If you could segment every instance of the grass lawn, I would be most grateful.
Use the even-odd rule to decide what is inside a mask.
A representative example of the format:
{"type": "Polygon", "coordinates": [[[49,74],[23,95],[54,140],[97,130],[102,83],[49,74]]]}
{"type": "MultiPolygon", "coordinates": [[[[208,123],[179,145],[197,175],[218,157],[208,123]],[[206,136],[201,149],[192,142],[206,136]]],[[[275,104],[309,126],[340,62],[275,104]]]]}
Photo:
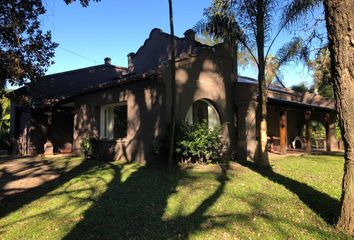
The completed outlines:
{"type": "MultiPolygon", "coordinates": [[[[149,168],[135,164],[102,163],[73,158],[71,163],[78,165],[61,178],[29,192],[17,199],[3,203],[0,207],[0,239],[187,239],[352,239],[333,228],[339,203],[343,165],[342,157],[326,156],[306,156],[304,157],[289,157],[272,161],[273,170],[260,170],[251,163],[237,164],[233,163],[228,166],[221,167],[217,165],[197,166],[182,170],[169,171],[149,168]]],[[[66,159],[55,159],[59,164],[66,159]]]]}

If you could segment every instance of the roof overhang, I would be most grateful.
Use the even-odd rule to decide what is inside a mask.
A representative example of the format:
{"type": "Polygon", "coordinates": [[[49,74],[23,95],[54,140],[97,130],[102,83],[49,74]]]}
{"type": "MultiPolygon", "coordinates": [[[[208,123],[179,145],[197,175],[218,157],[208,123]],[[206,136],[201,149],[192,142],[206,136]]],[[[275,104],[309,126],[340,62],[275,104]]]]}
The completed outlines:
{"type": "Polygon", "coordinates": [[[300,109],[305,110],[313,111],[317,111],[329,113],[337,113],[336,109],[332,108],[326,107],[310,104],[303,103],[299,102],[282,100],[274,98],[268,97],[267,100],[268,105],[281,107],[284,108],[300,109]]]}

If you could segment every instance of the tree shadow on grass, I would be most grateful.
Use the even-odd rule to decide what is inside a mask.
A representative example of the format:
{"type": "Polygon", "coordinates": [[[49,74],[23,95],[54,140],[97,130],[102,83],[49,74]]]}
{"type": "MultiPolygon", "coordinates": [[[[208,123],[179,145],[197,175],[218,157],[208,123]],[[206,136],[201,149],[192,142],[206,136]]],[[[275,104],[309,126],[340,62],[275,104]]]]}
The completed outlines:
{"type": "MultiPolygon", "coordinates": [[[[95,161],[91,160],[85,160],[67,172],[66,168],[68,163],[64,164],[64,166],[59,168],[51,168],[50,171],[59,175],[59,177],[49,181],[37,187],[31,189],[27,189],[18,193],[8,196],[0,200],[0,218],[4,217],[13,212],[19,209],[23,206],[32,202],[42,197],[48,193],[54,190],[65,183],[96,166],[102,164],[102,162],[95,161]]],[[[12,181],[17,179],[20,177],[13,176],[9,173],[3,172],[3,175],[9,178],[5,181],[12,181]]],[[[37,164],[43,164],[42,161],[37,164]]],[[[43,162],[47,162],[44,159],[43,162]]],[[[30,167],[35,167],[33,166],[27,166],[30,167]]]]}
{"type": "Polygon", "coordinates": [[[336,199],[332,197],[325,193],[321,192],[310,186],[306,184],[282,175],[273,171],[271,168],[264,168],[258,167],[255,163],[248,161],[244,161],[239,163],[240,164],[267,178],[273,182],[279,184],[283,186],[290,191],[298,196],[301,201],[305,204],[329,224],[333,225],[337,222],[339,215],[340,206],[340,202],[336,199]]]}
{"type": "Polygon", "coordinates": [[[169,220],[164,218],[164,214],[168,204],[169,197],[175,193],[178,185],[182,181],[193,181],[194,177],[189,175],[183,170],[168,171],[149,167],[141,167],[131,174],[125,182],[121,182],[121,168],[114,164],[110,166],[114,171],[114,179],[108,184],[107,189],[95,203],[86,211],[82,220],[66,235],[64,239],[150,239],[185,238],[193,231],[198,229],[206,219],[204,215],[207,209],[213,205],[222,194],[227,180],[226,174],[227,170],[224,167],[218,179],[220,184],[214,193],[202,202],[192,214],[175,218],[169,220]]]}
{"type": "MultiPolygon", "coordinates": [[[[53,206],[34,214],[28,214],[12,222],[7,223],[4,229],[17,223],[24,222],[37,218],[44,219],[49,216],[62,218],[62,222],[68,222],[68,229],[64,230],[64,239],[185,239],[202,234],[214,234],[225,237],[239,236],[244,237],[251,232],[255,236],[264,231],[264,222],[267,228],[272,228],[266,233],[287,238],[291,237],[287,228],[291,226],[328,238],[328,231],[317,228],[311,224],[294,222],[294,219],[278,216],[268,209],[269,198],[271,195],[254,192],[245,195],[228,192],[227,198],[232,198],[236,202],[247,206],[248,210],[244,211],[238,207],[224,205],[226,199],[221,199],[230,178],[236,177],[234,170],[228,174],[229,165],[221,165],[221,171],[204,172],[180,170],[169,171],[148,166],[144,167],[134,164],[121,165],[108,163],[97,166],[97,161],[87,161],[94,167],[83,168],[78,175],[73,173],[72,176],[81,176],[72,180],[67,184],[63,184],[70,180],[70,175],[57,184],[52,183],[48,185],[49,190],[59,189],[46,194],[47,199],[58,197],[60,200],[53,206]],[[254,218],[261,219],[261,224],[255,225],[254,218]],[[247,229],[242,233],[238,234],[234,229],[247,229]],[[86,205],[90,204],[88,210],[81,212],[86,205]],[[69,208],[71,212],[65,213],[69,208]],[[203,174],[209,174],[208,178],[203,174]],[[198,204],[194,209],[194,204],[198,204]]],[[[37,198],[44,194],[43,189],[37,198]]],[[[25,200],[20,204],[26,204],[25,200]]]]}

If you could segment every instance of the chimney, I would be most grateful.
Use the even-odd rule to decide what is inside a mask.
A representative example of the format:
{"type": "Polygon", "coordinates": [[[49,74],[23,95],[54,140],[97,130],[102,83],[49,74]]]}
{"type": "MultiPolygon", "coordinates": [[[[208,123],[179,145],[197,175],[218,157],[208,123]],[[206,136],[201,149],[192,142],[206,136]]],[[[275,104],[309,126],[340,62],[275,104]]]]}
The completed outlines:
{"type": "Polygon", "coordinates": [[[194,30],[190,29],[188,29],[184,34],[185,38],[191,40],[195,41],[195,36],[196,34],[194,30]]]}
{"type": "Polygon", "coordinates": [[[104,60],[104,64],[107,65],[111,65],[111,58],[110,57],[106,57],[104,60]]]}
{"type": "Polygon", "coordinates": [[[129,68],[133,65],[132,60],[132,58],[136,55],[134,54],[136,53],[132,52],[127,55],[128,59],[128,68],[129,68]]]}

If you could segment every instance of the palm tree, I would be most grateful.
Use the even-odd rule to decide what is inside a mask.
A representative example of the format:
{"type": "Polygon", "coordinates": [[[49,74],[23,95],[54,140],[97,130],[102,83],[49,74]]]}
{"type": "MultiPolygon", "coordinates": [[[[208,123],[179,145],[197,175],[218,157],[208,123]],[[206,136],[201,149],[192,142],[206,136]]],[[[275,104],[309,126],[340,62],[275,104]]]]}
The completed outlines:
{"type": "MultiPolygon", "coordinates": [[[[267,137],[267,123],[266,119],[267,115],[267,93],[268,85],[266,80],[267,76],[267,66],[271,67],[271,62],[269,61],[270,51],[275,41],[281,32],[286,26],[287,22],[283,23],[271,37],[271,24],[274,20],[275,13],[274,12],[276,0],[214,0],[209,8],[206,9],[204,14],[206,19],[201,21],[196,25],[196,29],[200,32],[207,32],[219,38],[224,39],[225,43],[234,46],[240,46],[248,51],[256,65],[258,70],[258,103],[257,120],[258,152],[257,163],[262,166],[269,166],[268,154],[266,149],[267,137]],[[266,47],[266,43],[270,44],[266,47]]],[[[270,77],[272,71],[274,76],[276,76],[279,68],[287,62],[299,58],[303,58],[307,57],[306,49],[304,49],[300,38],[295,38],[280,49],[277,54],[276,58],[277,62],[273,66],[273,70],[268,72],[268,77],[270,77]]]]}
{"type": "Polygon", "coordinates": [[[289,23],[296,23],[306,15],[311,10],[323,3],[328,37],[331,62],[331,72],[333,83],[334,93],[336,101],[336,107],[338,112],[341,131],[345,149],[345,162],[343,179],[342,183],[341,210],[338,222],[337,227],[344,230],[350,234],[354,235],[354,149],[354,103],[354,95],[352,91],[354,88],[354,66],[353,55],[354,57],[353,36],[354,2],[351,0],[306,0],[292,0],[285,13],[283,19],[289,23]]]}

